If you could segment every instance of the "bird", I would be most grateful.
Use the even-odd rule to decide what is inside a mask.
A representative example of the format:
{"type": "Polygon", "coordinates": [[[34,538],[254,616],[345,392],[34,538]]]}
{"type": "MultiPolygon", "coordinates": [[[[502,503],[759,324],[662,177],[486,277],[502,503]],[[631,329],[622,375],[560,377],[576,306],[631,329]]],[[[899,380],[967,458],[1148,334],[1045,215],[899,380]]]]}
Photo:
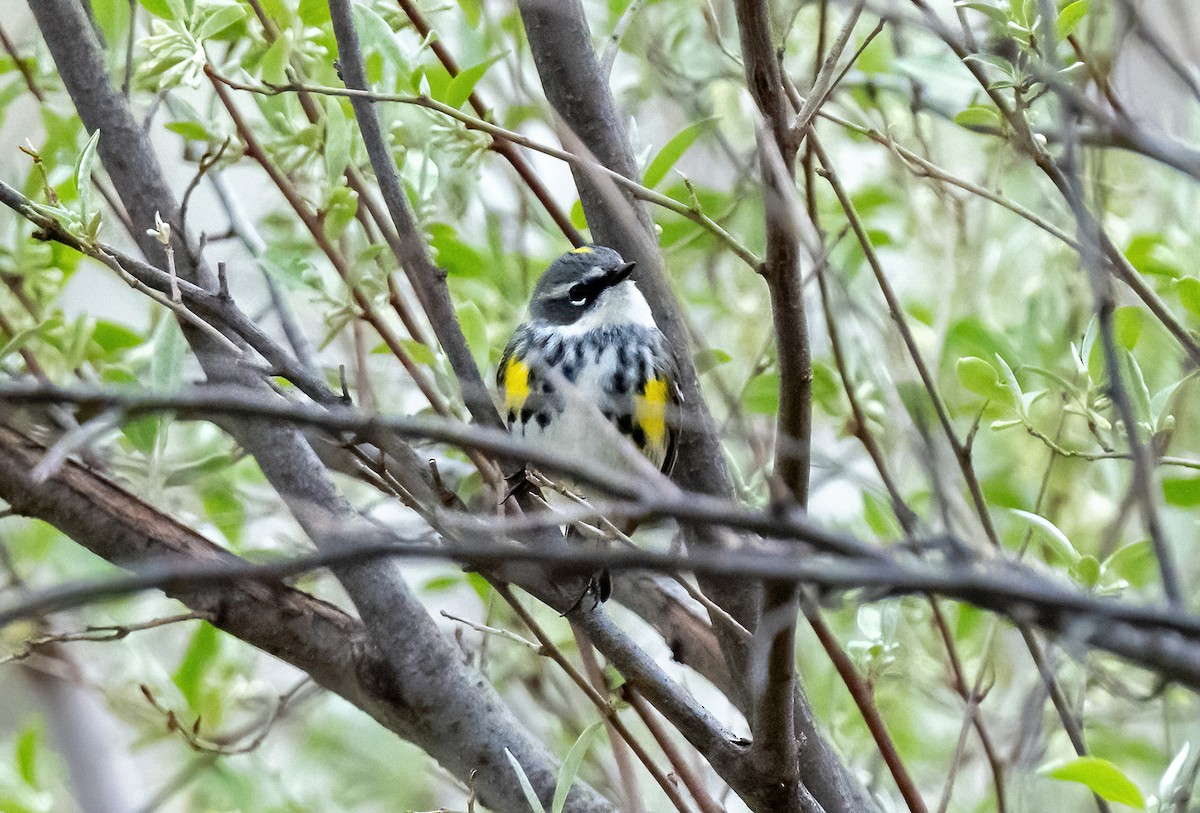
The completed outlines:
{"type": "MultiPolygon", "coordinates": [[[[510,433],[539,449],[569,453],[594,464],[620,472],[632,469],[629,454],[612,432],[597,431],[596,422],[605,419],[653,465],[669,476],[677,455],[679,390],[677,368],[668,340],[655,321],[649,305],[631,276],[636,264],[625,261],[615,249],[598,245],[585,245],[562,254],[550,264],[535,285],[524,321],[516,328],[504,350],[497,369],[498,398],[510,433]]],[[[601,603],[611,594],[611,578],[605,569],[591,581],[601,603]]]]}

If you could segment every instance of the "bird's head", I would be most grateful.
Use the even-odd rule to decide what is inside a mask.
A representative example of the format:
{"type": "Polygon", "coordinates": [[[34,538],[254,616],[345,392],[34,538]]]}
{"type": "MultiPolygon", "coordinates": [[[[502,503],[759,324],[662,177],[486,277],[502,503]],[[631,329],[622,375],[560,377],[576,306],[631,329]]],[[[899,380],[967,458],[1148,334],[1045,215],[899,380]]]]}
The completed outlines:
{"type": "MultiPolygon", "coordinates": [[[[625,260],[614,250],[608,247],[587,245],[566,253],[555,260],[542,275],[535,288],[530,307],[530,315],[533,320],[560,325],[573,325],[583,320],[594,321],[602,312],[623,310],[632,296],[645,303],[628,278],[636,264],[625,260]]],[[[607,314],[609,322],[619,314],[607,314]]]]}

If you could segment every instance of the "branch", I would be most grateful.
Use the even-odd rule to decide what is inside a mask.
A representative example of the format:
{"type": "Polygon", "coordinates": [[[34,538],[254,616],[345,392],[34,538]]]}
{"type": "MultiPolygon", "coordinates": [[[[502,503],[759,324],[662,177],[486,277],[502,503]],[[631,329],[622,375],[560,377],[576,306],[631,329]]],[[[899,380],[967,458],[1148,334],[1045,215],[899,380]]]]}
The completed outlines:
{"type": "MultiPolygon", "coordinates": [[[[502,422],[463,335],[446,282],[446,273],[434,265],[428,254],[417,223],[410,209],[375,111],[371,103],[361,97],[351,96],[351,102],[370,161],[398,237],[398,260],[409,276],[460,385],[465,405],[475,421],[483,426],[502,427],[502,422]]],[[[349,0],[329,0],[329,7],[337,40],[340,69],[347,88],[364,91],[369,90],[365,69],[349,0]]]]}
{"type": "MultiPolygon", "coordinates": [[[[265,424],[274,422],[312,427],[334,434],[373,436],[390,431],[407,437],[442,441],[496,455],[522,459],[598,487],[615,496],[632,501],[621,514],[643,520],[668,515],[707,525],[715,523],[765,536],[802,540],[819,550],[870,560],[884,556],[879,549],[848,536],[822,528],[800,511],[781,506],[766,512],[743,508],[727,500],[679,490],[659,475],[652,479],[631,479],[630,474],[579,459],[570,449],[549,453],[501,430],[465,425],[432,417],[366,415],[347,405],[323,408],[256,393],[253,389],[212,385],[170,394],[160,394],[90,388],[65,388],[35,384],[0,384],[0,404],[73,403],[97,412],[113,411],[131,416],[171,410],[179,419],[237,419],[265,424]]],[[[504,524],[499,518],[488,518],[488,527],[504,527],[515,535],[562,521],[557,516],[571,516],[567,511],[550,518],[524,517],[504,524]]],[[[580,515],[589,516],[596,512],[595,506],[580,515]]]]}
{"type": "MultiPolygon", "coordinates": [[[[798,132],[792,126],[767,0],[738,0],[735,5],[746,82],[763,121],[757,135],[766,233],[766,257],[761,270],[769,290],[779,370],[779,403],[776,421],[774,476],[786,495],[802,508],[807,507],[811,456],[812,402],[812,356],[800,269],[801,221],[795,183],[798,132]]],[[[765,674],[755,697],[751,727],[755,737],[753,757],[757,766],[774,778],[774,808],[785,812],[802,810],[801,787],[795,767],[799,751],[794,715],[795,671],[795,640],[799,603],[797,584],[774,580],[765,585],[761,627],[756,631],[757,647],[766,650],[765,674]]],[[[819,100],[825,91],[819,91],[813,98],[819,100]]]]}
{"type": "MultiPolygon", "coordinates": [[[[299,568],[295,563],[253,565],[225,551],[96,474],[70,461],[44,483],[35,482],[32,473],[45,448],[0,424],[0,496],[19,513],[44,519],[99,556],[134,571],[132,576],[54,588],[0,613],[0,627],[29,612],[40,613],[158,586],[196,611],[215,618],[214,625],[300,668],[398,734],[416,743],[466,781],[472,769],[491,764],[496,768],[475,778],[480,792],[497,810],[526,810],[519,788],[511,787],[511,802],[505,801],[505,781],[511,774],[500,750],[505,744],[521,758],[532,780],[553,782],[552,774],[541,778],[537,752],[497,725],[498,712],[480,704],[473,694],[486,700],[491,690],[478,678],[468,694],[412,685],[394,673],[393,659],[369,638],[363,625],[336,608],[280,583],[285,576],[310,570],[320,557],[299,568]],[[498,739],[487,749],[455,757],[447,750],[467,747],[471,735],[453,732],[481,727],[498,739]],[[468,714],[484,716],[464,720],[457,710],[439,706],[448,702],[460,703],[468,714]],[[438,705],[437,716],[413,713],[431,702],[438,705]]],[[[461,655],[441,636],[421,640],[417,631],[406,625],[402,631],[421,663],[432,669],[430,680],[446,685],[462,667],[461,655]],[[439,646],[453,655],[443,660],[439,646]]],[[[362,563],[352,537],[338,540],[338,552],[325,555],[329,565],[362,563]]],[[[598,812],[612,810],[586,787],[576,795],[568,809],[598,812]]],[[[391,570],[377,563],[370,569],[385,573],[391,570]]]]}
{"type": "MultiPolygon", "coordinates": [[[[1072,95],[1058,92],[1065,142],[1065,152],[1060,162],[1054,162],[1044,150],[1035,158],[1062,192],[1076,219],[1080,261],[1089,281],[1111,397],[1124,426],[1132,463],[1131,490],[1140,505],[1143,521],[1155,553],[1166,598],[1175,607],[1185,606],[1182,584],[1163,530],[1157,507],[1158,486],[1154,476],[1154,461],[1149,444],[1139,437],[1139,423],[1122,373],[1126,366],[1117,352],[1114,322],[1116,304],[1111,277],[1104,268],[1100,221],[1090,210],[1085,199],[1085,190],[1078,169],[1080,146],[1077,135],[1072,95]]],[[[1056,74],[1054,27],[1043,19],[1041,34],[1048,71],[1056,74]]],[[[1038,6],[1045,15],[1047,7],[1042,1],[1038,6]]]]}
{"type": "MultiPolygon", "coordinates": [[[[514,170],[546,210],[566,238],[576,247],[583,245],[585,240],[572,223],[569,215],[554,200],[550,192],[511,140],[501,139],[493,142],[490,148],[507,160],[514,170]]],[[[433,32],[414,0],[398,0],[399,5],[422,38],[429,42],[429,46],[452,78],[460,73],[459,65],[450,53],[443,40],[433,32]]],[[[467,100],[480,118],[490,122],[493,118],[492,112],[476,90],[472,90],[467,100]]]]}
{"type": "MultiPolygon", "coordinates": [[[[177,279],[175,283],[182,299],[180,304],[156,298],[178,315],[184,310],[190,318],[203,319],[206,326],[222,328],[235,335],[259,353],[272,367],[273,372],[286,378],[317,403],[329,403],[339,400],[322,379],[312,373],[264,332],[229,299],[183,279],[177,279]]],[[[168,272],[102,242],[84,240],[67,229],[54,217],[8,184],[0,180],[0,201],[40,228],[36,238],[56,241],[104,264],[123,278],[135,282],[137,290],[162,294],[170,293],[172,282],[168,272]]]]}
{"type": "MultiPolygon", "coordinates": [[[[679,454],[672,478],[688,491],[729,498],[734,491],[717,430],[701,391],[691,351],[691,335],[668,281],[650,217],[629,192],[607,174],[571,166],[594,241],[612,247],[638,264],[636,275],[676,360],[685,415],[680,427],[679,454]]],[[[610,171],[631,180],[637,177],[636,165],[606,78],[592,46],[591,36],[580,0],[518,0],[518,7],[532,54],[548,102],[564,125],[560,135],[570,152],[585,152],[610,171]]],[[[761,589],[758,585],[705,578],[699,586],[744,628],[754,630],[760,614],[761,589]]],[[[717,635],[735,684],[734,701],[747,708],[750,650],[739,630],[714,618],[717,635]]],[[[821,781],[827,782],[825,804],[834,809],[847,806],[834,803],[841,790],[858,786],[813,726],[806,734],[821,781]]],[[[710,527],[684,522],[681,529],[688,549],[721,548],[727,541],[710,527]]]]}
{"type": "Polygon", "coordinates": [[[273,85],[269,86],[243,83],[211,72],[213,78],[232,88],[262,95],[274,95],[289,92],[359,98],[371,101],[414,105],[439,113],[460,122],[470,129],[485,133],[496,139],[505,140],[570,164],[574,170],[598,175],[624,189],[638,199],[664,208],[690,220],[708,231],[751,267],[757,269],[761,261],[735,237],[695,205],[688,205],[644,186],[597,162],[594,158],[541,143],[518,132],[506,129],[486,120],[466,113],[423,95],[396,95],[304,84],[273,85]]]}
{"type": "MultiPolygon", "coordinates": [[[[502,563],[534,562],[562,573],[591,573],[598,565],[618,570],[680,571],[757,579],[775,577],[808,583],[830,590],[864,590],[861,600],[875,601],[900,595],[932,593],[967,602],[1064,638],[1069,648],[1098,647],[1200,692],[1200,616],[1157,606],[1133,604],[1087,594],[1029,567],[994,557],[985,561],[936,563],[899,553],[879,562],[812,556],[798,559],[785,544],[725,551],[707,550],[678,554],[636,549],[601,549],[578,546],[536,549],[484,539],[435,546],[402,540],[386,529],[340,535],[341,549],[258,565],[238,559],[169,520],[108,481],[72,462],[44,485],[33,484],[30,472],[44,448],[0,425],[0,497],[20,506],[19,512],[73,528],[86,544],[107,558],[144,561],[140,574],[50,588],[0,612],[0,627],[20,618],[53,612],[164,585],[171,596],[202,587],[192,609],[216,612],[221,606],[211,587],[232,585],[257,600],[282,604],[285,611],[312,606],[254,592],[259,582],[285,596],[296,594],[344,618],[340,611],[272,582],[322,567],[335,567],[387,558],[448,559],[483,569],[502,563]]],[[[348,631],[340,626],[332,640],[321,635],[317,642],[342,655],[348,631]]],[[[274,614],[259,625],[269,642],[274,614]]],[[[245,623],[253,621],[259,605],[250,605],[245,623]]],[[[294,629],[306,629],[313,621],[301,618],[294,629]]],[[[929,540],[930,547],[951,540],[929,540]]],[[[593,631],[611,622],[592,623],[593,631]]]]}
{"type": "MultiPolygon", "coordinates": [[[[481,799],[498,810],[521,810],[526,802],[502,750],[507,746],[526,767],[528,775],[549,797],[554,784],[554,765],[542,745],[534,741],[485,681],[464,663],[457,648],[443,636],[394,566],[362,568],[350,565],[336,573],[357,607],[379,657],[374,676],[398,710],[410,714],[413,739],[464,781],[477,768],[481,799]]],[[[135,224],[150,224],[156,211],[172,222],[182,277],[210,291],[215,287],[214,276],[191,250],[179,226],[177,209],[145,132],[136,123],[127,102],[112,85],[99,41],[82,5],[75,0],[43,0],[30,6],[82,121],[89,131],[103,130],[99,152],[135,224]]],[[[295,426],[254,419],[231,421],[227,428],[257,462],[264,475],[317,548],[328,551],[346,542],[334,533],[367,525],[333,486],[320,460],[295,426]]],[[[272,389],[257,371],[244,368],[202,334],[184,331],[209,380],[238,384],[265,395],[272,389]]],[[[580,810],[605,810],[608,806],[591,792],[579,791],[572,806],[580,810]]],[[[468,402],[483,396],[497,426],[500,421],[479,382],[480,392],[464,392],[468,402]]],[[[146,256],[158,256],[148,234],[140,239],[146,256]]]]}
{"type": "MultiPolygon", "coordinates": [[[[0,426],[0,495],[19,512],[47,519],[90,545],[89,528],[111,547],[96,552],[136,570],[135,574],[51,588],[0,611],[0,628],[22,617],[43,614],[155,587],[191,603],[193,593],[205,601],[196,606],[205,613],[224,606],[223,589],[233,585],[253,592],[261,581],[274,589],[282,579],[325,566],[337,571],[386,572],[391,568],[379,560],[396,556],[441,557],[450,551],[467,551],[464,561],[485,572],[514,572],[511,563],[539,563],[537,571],[526,568],[521,572],[540,574],[526,588],[561,611],[575,603],[567,617],[588,632],[624,675],[716,766],[722,777],[747,798],[754,799],[763,779],[746,770],[739,746],[718,722],[597,609],[578,607],[577,594],[547,589],[542,562],[553,562],[552,549],[570,553],[570,548],[518,547],[494,542],[494,523],[471,518],[470,534],[464,525],[462,536],[470,541],[454,541],[442,549],[404,539],[385,529],[364,532],[351,528],[331,535],[324,552],[280,562],[253,565],[216,548],[81,466],[69,462],[45,483],[36,482],[33,473],[46,448],[0,426]],[[143,514],[150,514],[215,554],[197,555],[189,548],[181,553],[158,539],[162,531],[157,525],[119,536],[108,528],[143,514]],[[90,526],[86,524],[92,501],[111,508],[112,519],[103,516],[90,526]],[[65,483],[81,495],[72,501],[61,494],[65,483]],[[100,489],[119,494],[120,500],[95,493],[100,489]],[[60,512],[69,508],[75,511],[70,522],[60,512]],[[168,547],[175,558],[155,555],[168,547]]],[[[444,702],[445,692],[396,684],[390,676],[390,665],[377,649],[370,649],[371,660],[354,666],[343,656],[333,661],[364,683],[359,692],[381,697],[364,708],[435,756],[455,743],[436,745],[430,739],[452,737],[439,725],[406,710],[444,702]]],[[[512,749],[534,781],[539,782],[535,757],[497,728],[498,743],[512,749]]],[[[448,676],[424,641],[416,655],[433,668],[430,679],[445,682],[448,676]]],[[[586,788],[573,797],[576,810],[605,810],[586,788]]],[[[496,771],[502,775],[480,785],[480,793],[493,794],[508,772],[496,771]]],[[[441,709],[451,727],[468,727],[458,714],[441,709]]],[[[479,714],[481,710],[466,697],[453,700],[471,707],[467,713],[479,714]]],[[[271,616],[260,620],[265,636],[273,629],[271,616]]],[[[563,583],[563,570],[553,569],[554,582],[563,583]]],[[[259,646],[258,638],[245,636],[239,626],[236,634],[259,646]]],[[[471,754],[476,766],[489,755],[471,754]]],[[[253,607],[245,614],[257,620],[253,607]]],[[[499,809],[519,810],[519,804],[499,809]]],[[[294,627],[304,630],[303,618],[294,627]]],[[[319,672],[313,676],[327,686],[319,672]]]]}

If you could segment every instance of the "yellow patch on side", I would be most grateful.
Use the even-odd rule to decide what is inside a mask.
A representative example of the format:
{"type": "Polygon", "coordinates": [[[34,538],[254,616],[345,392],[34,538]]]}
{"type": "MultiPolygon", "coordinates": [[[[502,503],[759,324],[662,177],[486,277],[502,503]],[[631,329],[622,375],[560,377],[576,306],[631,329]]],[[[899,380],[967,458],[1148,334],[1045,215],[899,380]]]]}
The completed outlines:
{"type": "Polygon", "coordinates": [[[662,378],[653,378],[648,380],[642,394],[634,398],[634,417],[645,436],[648,446],[660,454],[665,452],[667,436],[666,418],[668,402],[668,382],[662,378]]]}
{"type": "Polygon", "coordinates": [[[507,364],[504,374],[505,407],[506,411],[520,412],[530,394],[529,381],[529,367],[523,362],[513,357],[507,364]]]}
{"type": "Polygon", "coordinates": [[[592,253],[593,249],[588,246],[583,246],[574,249],[569,253],[576,254],[585,254],[592,253]]]}

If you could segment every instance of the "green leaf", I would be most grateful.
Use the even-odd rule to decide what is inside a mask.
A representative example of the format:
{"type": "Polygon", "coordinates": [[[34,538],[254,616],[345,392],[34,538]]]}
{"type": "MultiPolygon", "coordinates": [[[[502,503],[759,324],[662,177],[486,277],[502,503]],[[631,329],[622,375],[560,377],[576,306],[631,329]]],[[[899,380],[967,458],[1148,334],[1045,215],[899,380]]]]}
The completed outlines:
{"type": "Polygon", "coordinates": [[[486,320],[476,302],[467,302],[456,309],[457,314],[463,334],[477,364],[482,369],[486,367],[490,345],[488,341],[486,320]]]}
{"type": "Polygon", "coordinates": [[[588,229],[588,224],[581,200],[577,199],[572,206],[570,212],[570,219],[572,224],[578,230],[583,231],[588,229]]]}
{"type": "MultiPolygon", "coordinates": [[[[1132,399],[1137,420],[1149,422],[1153,420],[1151,405],[1151,396],[1141,369],[1133,354],[1127,351],[1120,351],[1129,377],[1129,393],[1132,399]]],[[[1129,432],[1134,432],[1133,427],[1128,427],[1129,432]]]]}
{"type": "Polygon", "coordinates": [[[286,31],[270,45],[263,57],[259,67],[260,76],[263,81],[269,84],[279,85],[286,84],[288,80],[286,70],[290,63],[291,49],[291,41],[286,31]]]}
{"type": "Polygon", "coordinates": [[[474,28],[478,27],[482,14],[482,0],[458,0],[458,4],[469,27],[474,28]]]}
{"type": "Polygon", "coordinates": [[[398,76],[408,77],[413,73],[409,59],[388,23],[376,12],[365,4],[355,3],[353,9],[364,52],[373,51],[382,59],[382,69],[381,80],[384,92],[395,92],[398,88],[398,76]]]}
{"type": "Polygon", "coordinates": [[[1033,13],[1033,4],[1036,0],[1008,0],[1011,21],[1015,22],[1020,25],[1026,28],[1030,26],[1033,13]]]}
{"type": "Polygon", "coordinates": [[[991,20],[1001,26],[1007,26],[1009,18],[1006,12],[1000,9],[981,2],[955,2],[955,8],[968,8],[983,14],[991,20]]]}
{"type": "Polygon", "coordinates": [[[1114,332],[1117,345],[1131,351],[1140,337],[1145,317],[1144,312],[1136,306],[1125,306],[1116,309],[1113,315],[1114,332]]]}
{"type": "Polygon", "coordinates": [[[1089,0],[1076,0],[1063,8],[1059,13],[1056,24],[1056,33],[1059,40],[1065,39],[1074,32],[1089,10],[1089,0]]]}
{"type": "Polygon", "coordinates": [[[182,332],[174,318],[162,322],[156,332],[150,368],[150,380],[155,392],[168,393],[177,390],[182,382],[183,363],[187,348],[182,332]]]}
{"type": "Polygon", "coordinates": [[[1200,506],[1200,477],[1189,477],[1185,478],[1163,477],[1162,484],[1164,499],[1167,504],[1179,507],[1193,507],[1200,506]]]}
{"type": "Polygon", "coordinates": [[[483,576],[476,572],[466,572],[466,581],[471,587],[482,602],[487,605],[491,599],[493,588],[491,583],[483,576]]]}
{"type": "Polygon", "coordinates": [[[956,114],[953,120],[957,124],[968,129],[977,128],[994,129],[1000,126],[1001,120],[998,112],[994,108],[978,105],[973,105],[956,114]]]}
{"type": "Polygon", "coordinates": [[[197,40],[203,40],[210,38],[245,19],[246,11],[241,5],[226,5],[218,8],[203,22],[195,33],[197,40]]]}
{"type": "Polygon", "coordinates": [[[200,690],[206,670],[216,661],[219,653],[220,639],[218,630],[207,622],[201,622],[193,636],[176,672],[171,678],[193,709],[198,709],[200,702],[200,690]]]}
{"type": "Polygon", "coordinates": [[[648,165],[643,176],[643,185],[652,189],[658,185],[669,171],[695,142],[704,131],[712,128],[715,118],[710,117],[689,124],[667,141],[648,165]]]}
{"type": "Polygon", "coordinates": [[[281,29],[287,29],[291,27],[292,19],[291,3],[290,0],[260,0],[268,18],[273,19],[281,29]]]}
{"type": "Polygon", "coordinates": [[[842,408],[840,379],[832,367],[821,362],[814,362],[812,366],[812,378],[811,389],[813,401],[818,404],[831,414],[838,414],[842,408]]]}
{"type": "MultiPolygon", "coordinates": [[[[1145,587],[1158,577],[1157,561],[1151,541],[1147,539],[1134,542],[1119,548],[1104,563],[1104,570],[1113,574],[1135,587],[1145,587]]],[[[1196,497],[1200,505],[1200,492],[1196,497]]]]}
{"type": "Polygon", "coordinates": [[[1176,284],[1181,303],[1187,311],[1195,317],[1200,318],[1200,279],[1191,276],[1178,279],[1176,284]]]}
{"type": "Polygon", "coordinates": [[[234,545],[240,545],[246,517],[245,506],[235,490],[225,478],[214,478],[210,480],[201,480],[199,490],[205,514],[227,540],[234,545]]]}
{"type": "Polygon", "coordinates": [[[43,324],[38,324],[19,330],[2,346],[0,346],[0,361],[13,353],[18,351],[31,339],[38,335],[43,328],[43,324]]]}
{"type": "Polygon", "coordinates": [[[719,349],[712,348],[697,352],[694,357],[694,362],[698,375],[704,375],[720,365],[727,363],[732,359],[729,353],[719,349]]]}
{"type": "Polygon", "coordinates": [[[465,581],[463,573],[457,573],[449,575],[439,576],[428,579],[421,587],[421,593],[432,593],[443,592],[447,590],[455,588],[464,584],[465,581]]]}
{"type": "Polygon", "coordinates": [[[23,730],[17,741],[15,751],[18,774],[27,785],[33,788],[40,788],[37,778],[37,760],[39,745],[39,727],[35,724],[23,730]]]}
{"type": "Polygon", "coordinates": [[[148,415],[127,421],[121,425],[121,432],[136,450],[147,455],[153,452],[157,442],[158,432],[161,422],[160,416],[148,415]]]}
{"type": "Polygon", "coordinates": [[[742,395],[742,402],[745,409],[752,414],[776,415],[778,411],[779,397],[779,376],[775,373],[764,373],[756,376],[747,383],[742,395]]]}
{"type": "Polygon", "coordinates": [[[1181,276],[1180,264],[1169,248],[1163,235],[1159,233],[1142,233],[1133,237],[1125,250],[1125,254],[1130,263],[1139,273],[1177,278],[1181,276]]]}
{"type": "Polygon", "coordinates": [[[187,140],[207,142],[211,140],[211,136],[207,129],[201,123],[190,121],[172,121],[163,126],[169,131],[179,134],[187,140]]]}
{"type": "Polygon", "coordinates": [[[1077,565],[1081,557],[1079,553],[1063,532],[1049,520],[1039,515],[1019,509],[1009,509],[1013,514],[1024,519],[1037,529],[1042,531],[1050,549],[1056,554],[1058,558],[1070,565],[1077,565]]]}
{"type": "Polygon", "coordinates": [[[300,0],[298,7],[298,16],[303,24],[310,27],[321,27],[330,22],[331,19],[327,0],[300,0]]]}
{"type": "Polygon", "coordinates": [[[78,211],[83,222],[89,220],[94,211],[94,190],[91,177],[100,133],[97,129],[91,136],[79,156],[75,165],[74,175],[78,197],[78,211]]]}
{"type": "Polygon", "coordinates": [[[139,0],[140,5],[148,11],[158,17],[169,20],[175,19],[171,6],[166,0],[139,0]]]}
{"type": "Polygon", "coordinates": [[[1024,420],[1028,420],[1025,398],[1020,386],[1012,370],[1003,357],[998,354],[996,356],[1002,376],[1002,382],[1009,392],[1020,417],[1024,420]]]}
{"type": "Polygon", "coordinates": [[[597,721],[585,728],[571,748],[563,762],[557,781],[551,809],[551,813],[561,813],[566,803],[570,789],[574,783],[576,776],[589,747],[598,735],[603,725],[603,721],[597,721]]]}
{"type": "Polygon", "coordinates": [[[1072,568],[1073,572],[1080,583],[1089,588],[1094,587],[1099,583],[1102,574],[1102,570],[1099,562],[1096,557],[1090,554],[1084,554],[1072,568]]]}
{"type": "Polygon", "coordinates": [[[325,218],[323,224],[327,237],[332,241],[339,239],[349,225],[354,220],[358,210],[358,193],[344,184],[332,189],[323,205],[325,218]]]}
{"type": "MultiPolygon", "coordinates": [[[[416,363],[431,367],[436,366],[436,357],[432,349],[427,345],[412,339],[400,339],[401,344],[416,363]]],[[[384,344],[384,352],[390,352],[384,344]]]]}
{"type": "Polygon", "coordinates": [[[459,238],[456,230],[453,226],[442,223],[433,223],[429,228],[431,237],[430,244],[435,253],[436,262],[452,276],[466,278],[490,278],[490,265],[482,253],[459,238]]]}
{"type": "Polygon", "coordinates": [[[451,107],[458,109],[468,100],[476,85],[482,78],[490,67],[502,58],[505,54],[501,54],[463,70],[448,83],[443,101],[451,107]]]}
{"type": "Polygon", "coordinates": [[[862,495],[863,499],[863,517],[871,531],[878,537],[884,539],[896,538],[902,534],[902,529],[897,520],[892,506],[873,493],[865,490],[862,495]]]}
{"type": "Polygon", "coordinates": [[[966,356],[976,356],[990,360],[996,353],[1006,357],[1018,357],[1018,351],[1004,336],[994,331],[977,316],[970,316],[952,323],[947,330],[943,352],[946,358],[951,359],[966,356]]]}
{"type": "Polygon", "coordinates": [[[546,813],[544,808],[519,762],[509,749],[505,747],[504,752],[516,774],[522,789],[523,793],[532,813],[546,813]]]}
{"type": "Polygon", "coordinates": [[[1107,760],[1092,756],[1076,757],[1060,765],[1044,768],[1040,773],[1055,779],[1080,783],[1105,800],[1119,803],[1139,809],[1145,809],[1145,800],[1138,788],[1116,765],[1107,760]]]}
{"type": "Polygon", "coordinates": [[[959,359],[956,363],[955,370],[959,383],[967,390],[975,394],[991,400],[996,398],[998,394],[1003,395],[1005,390],[1001,383],[996,369],[986,360],[972,356],[967,356],[959,359]]]}
{"type": "Polygon", "coordinates": [[[145,340],[142,335],[121,324],[109,321],[102,320],[95,323],[90,337],[101,349],[106,354],[111,354],[141,345],[145,340]]]}
{"type": "Polygon", "coordinates": [[[352,138],[352,132],[339,99],[332,97],[325,97],[324,154],[327,181],[332,185],[341,186],[342,177],[350,161],[352,138]]]}

